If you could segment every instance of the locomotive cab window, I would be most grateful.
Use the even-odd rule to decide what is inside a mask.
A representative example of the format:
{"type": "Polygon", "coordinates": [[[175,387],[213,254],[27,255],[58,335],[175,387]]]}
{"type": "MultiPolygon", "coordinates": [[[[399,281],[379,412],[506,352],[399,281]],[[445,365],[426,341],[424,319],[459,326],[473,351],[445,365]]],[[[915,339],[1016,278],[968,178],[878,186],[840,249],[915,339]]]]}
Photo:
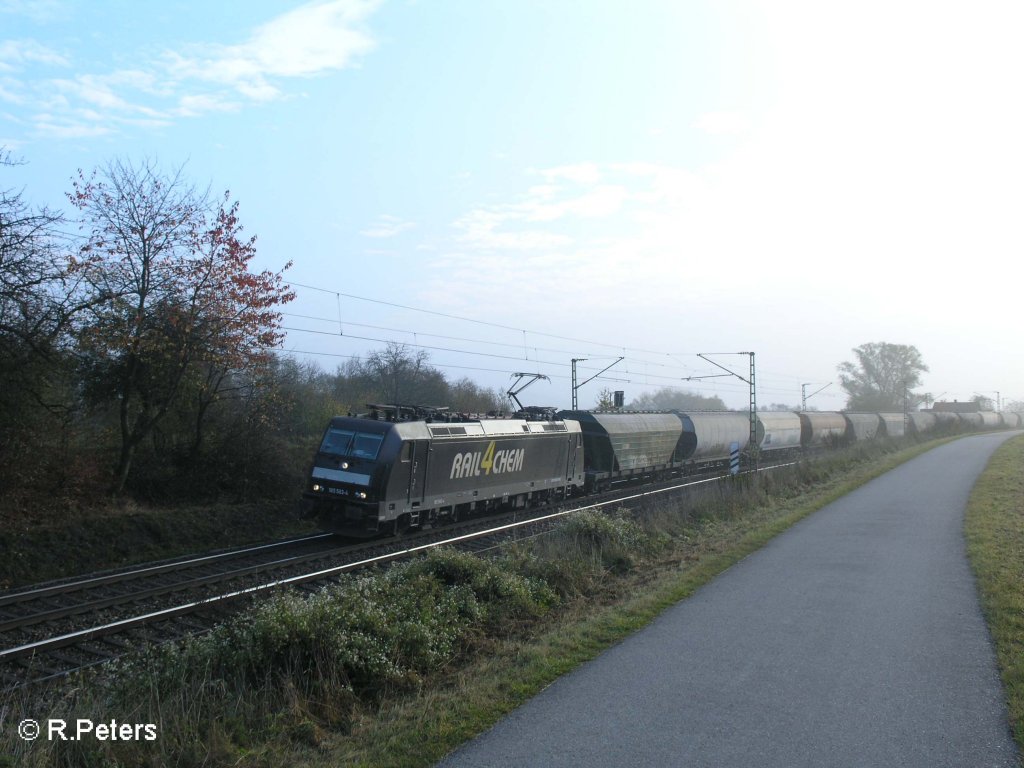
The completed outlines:
{"type": "Polygon", "coordinates": [[[352,442],[351,455],[356,458],[361,458],[373,460],[376,459],[383,439],[382,435],[363,433],[356,433],[352,442]]]}
{"type": "Polygon", "coordinates": [[[328,430],[320,447],[320,452],[340,456],[373,460],[377,458],[384,435],[364,433],[332,428],[328,430]]]}
{"type": "Polygon", "coordinates": [[[343,456],[348,455],[348,450],[355,432],[346,430],[336,429],[328,429],[320,448],[320,452],[343,456]]]}

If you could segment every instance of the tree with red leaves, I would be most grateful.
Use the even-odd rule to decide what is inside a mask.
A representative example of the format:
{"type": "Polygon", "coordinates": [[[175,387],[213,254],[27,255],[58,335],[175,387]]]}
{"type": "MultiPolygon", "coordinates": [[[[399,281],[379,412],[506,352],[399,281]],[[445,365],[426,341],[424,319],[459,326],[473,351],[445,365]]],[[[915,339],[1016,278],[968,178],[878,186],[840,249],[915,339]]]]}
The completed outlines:
{"type": "Polygon", "coordinates": [[[219,386],[228,372],[257,368],[267,363],[272,349],[282,341],[280,306],[295,298],[282,277],[290,262],[279,272],[250,272],[249,265],[256,253],[255,238],[243,239],[237,204],[226,194],[215,204],[184,181],[181,170],[165,176],[149,160],[136,167],[127,161],[115,161],[88,177],[80,171],[68,198],[79,211],[86,241],[71,260],[70,271],[80,277],[89,310],[78,318],[76,337],[89,391],[94,400],[117,402],[120,432],[120,452],[111,489],[114,494],[123,492],[136,449],[178,400],[188,381],[205,381],[209,387],[219,386]]]}

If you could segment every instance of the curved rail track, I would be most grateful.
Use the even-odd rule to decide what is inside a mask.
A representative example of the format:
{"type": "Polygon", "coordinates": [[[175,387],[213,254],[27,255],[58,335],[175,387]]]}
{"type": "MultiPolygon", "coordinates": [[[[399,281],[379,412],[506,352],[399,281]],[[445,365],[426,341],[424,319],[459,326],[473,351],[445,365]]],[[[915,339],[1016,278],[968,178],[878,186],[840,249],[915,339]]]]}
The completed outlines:
{"type": "MultiPolygon", "coordinates": [[[[652,486],[625,488],[573,503],[478,518],[393,539],[347,544],[327,534],[139,567],[78,580],[50,584],[0,595],[0,687],[9,689],[57,677],[113,659],[143,645],[170,641],[211,629],[231,611],[273,590],[292,587],[312,589],[342,574],[414,555],[442,545],[481,551],[501,546],[511,540],[534,536],[551,529],[570,512],[644,500],[725,479],[724,475],[690,477],[652,486]]],[[[759,468],[757,472],[793,464],[788,462],[759,468]]]]}

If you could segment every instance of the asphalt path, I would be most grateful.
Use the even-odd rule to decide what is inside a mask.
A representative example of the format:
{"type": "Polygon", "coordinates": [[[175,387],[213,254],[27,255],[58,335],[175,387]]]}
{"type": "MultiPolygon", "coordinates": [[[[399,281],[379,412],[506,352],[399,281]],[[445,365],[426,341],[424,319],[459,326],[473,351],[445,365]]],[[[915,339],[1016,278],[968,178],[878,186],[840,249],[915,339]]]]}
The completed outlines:
{"type": "Polygon", "coordinates": [[[1018,767],[991,642],[966,556],[962,519],[970,490],[993,452],[1011,433],[966,437],[939,447],[895,469],[811,515],[659,617],[654,623],[557,682],[440,763],[448,768],[468,766],[825,766],[1018,767]]]}

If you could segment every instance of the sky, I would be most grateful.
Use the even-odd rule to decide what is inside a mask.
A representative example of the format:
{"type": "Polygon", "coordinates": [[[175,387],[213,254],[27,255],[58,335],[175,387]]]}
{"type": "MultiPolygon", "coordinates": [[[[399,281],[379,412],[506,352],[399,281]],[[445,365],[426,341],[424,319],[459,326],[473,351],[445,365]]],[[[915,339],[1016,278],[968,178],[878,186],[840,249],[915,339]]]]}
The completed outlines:
{"type": "Polygon", "coordinates": [[[916,345],[929,369],[919,389],[942,399],[970,399],[975,393],[1024,401],[1020,306],[1024,295],[1024,104],[1019,87],[1024,65],[1024,4],[1017,2],[758,0],[390,0],[163,2],[0,0],[0,143],[24,164],[0,171],[0,188],[20,190],[27,202],[61,208],[73,174],[119,160],[151,161],[238,201],[245,232],[257,236],[256,269],[283,269],[298,298],[285,308],[286,352],[330,369],[396,341],[423,352],[449,377],[505,390],[519,371],[544,374],[523,402],[568,407],[574,357],[580,381],[625,358],[578,390],[580,407],[592,407],[601,389],[624,390],[627,401],[666,385],[721,397],[729,407],[747,407],[747,383],[721,374],[699,352],[746,376],[749,350],[756,353],[758,403],[798,405],[806,383],[811,405],[827,411],[845,405],[836,369],[861,343],[882,342],[916,345]]]}

